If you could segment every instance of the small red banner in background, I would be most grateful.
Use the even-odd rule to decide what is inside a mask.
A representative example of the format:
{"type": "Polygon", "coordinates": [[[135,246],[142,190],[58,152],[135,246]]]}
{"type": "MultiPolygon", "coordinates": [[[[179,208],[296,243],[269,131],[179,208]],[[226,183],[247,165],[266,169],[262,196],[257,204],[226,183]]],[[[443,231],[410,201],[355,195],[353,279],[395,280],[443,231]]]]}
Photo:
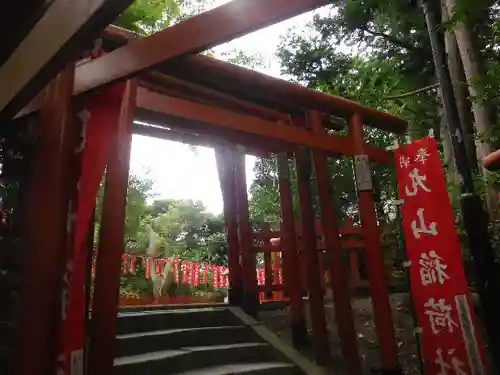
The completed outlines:
{"type": "Polygon", "coordinates": [[[433,138],[427,137],[400,147],[395,151],[395,159],[400,196],[403,200],[402,213],[407,255],[410,262],[410,273],[411,287],[418,323],[422,330],[422,352],[426,375],[478,375],[486,373],[485,352],[478,331],[474,311],[462,262],[461,246],[455,229],[453,213],[436,142],[433,138]]]}

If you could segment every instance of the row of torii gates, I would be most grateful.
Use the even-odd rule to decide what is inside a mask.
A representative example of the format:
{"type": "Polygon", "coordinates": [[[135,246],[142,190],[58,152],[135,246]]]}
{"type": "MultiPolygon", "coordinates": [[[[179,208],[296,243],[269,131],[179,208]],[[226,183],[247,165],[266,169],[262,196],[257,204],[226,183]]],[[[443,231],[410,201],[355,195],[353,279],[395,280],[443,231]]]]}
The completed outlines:
{"type": "MultiPolygon", "coordinates": [[[[65,59],[66,66],[41,93],[19,112],[22,103],[45,84],[39,75],[27,76],[33,62],[27,60],[23,78],[28,79],[22,95],[7,80],[0,102],[0,119],[7,127],[11,113],[18,113],[12,123],[33,115],[40,131],[40,139],[25,198],[29,208],[25,226],[26,248],[30,249],[19,308],[15,375],[45,375],[55,367],[54,353],[58,334],[55,327],[65,271],[62,265],[68,247],[67,220],[71,194],[67,177],[76,168],[73,153],[79,141],[76,114],[83,102],[113,83],[124,82],[125,88],[118,98],[120,110],[116,125],[104,141],[110,144],[106,165],[106,185],[100,230],[91,322],[87,333],[90,338],[87,372],[92,375],[107,375],[112,372],[121,257],[124,247],[124,219],[132,132],[215,148],[223,197],[229,252],[229,303],[241,306],[248,314],[258,314],[258,293],[254,250],[245,177],[245,154],[264,156],[276,153],[278,161],[282,230],[281,244],[286,275],[299,275],[298,250],[305,250],[308,271],[306,275],[313,344],[317,359],[325,363],[329,357],[329,343],[323,302],[322,275],[319,268],[311,185],[313,167],[320,203],[325,249],[329,257],[329,270],[342,349],[349,375],[362,374],[346,274],[342,260],[338,223],[334,213],[333,192],[327,166],[328,159],[345,156],[354,157],[361,226],[380,348],[382,371],[387,374],[400,372],[372,190],[370,163],[393,163],[391,152],[368,144],[364,132],[364,124],[394,133],[405,133],[407,121],[350,101],[267,76],[195,53],[259,28],[327,4],[328,0],[235,0],[145,38],[139,38],[130,32],[110,26],[101,34],[103,55],[90,59],[81,51],[98,35],[95,29],[89,28],[77,35],[79,52],[65,59]],[[296,165],[299,189],[302,249],[298,249],[289,169],[292,161],[296,165]],[[331,131],[347,126],[349,135],[335,135],[331,131]]],[[[299,277],[288,277],[291,323],[294,344],[300,348],[308,339],[299,277]]],[[[120,1],[101,0],[102,6],[94,12],[118,11],[120,1]]],[[[64,16],[70,18],[79,8],[73,3],[64,16]]],[[[51,36],[57,39],[68,32],[63,27],[51,36]]],[[[15,64],[7,67],[16,76],[15,64]]],[[[102,107],[113,106],[117,103],[101,103],[102,107]]],[[[0,71],[0,77],[7,77],[7,73],[0,71]]]]}

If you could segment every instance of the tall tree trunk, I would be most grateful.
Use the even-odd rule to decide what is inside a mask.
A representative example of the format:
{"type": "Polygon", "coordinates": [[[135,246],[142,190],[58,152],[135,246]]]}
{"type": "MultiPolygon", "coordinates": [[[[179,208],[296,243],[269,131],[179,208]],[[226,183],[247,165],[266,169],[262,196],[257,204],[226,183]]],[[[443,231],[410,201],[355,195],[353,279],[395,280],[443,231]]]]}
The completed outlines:
{"type": "MultiPolygon", "coordinates": [[[[481,84],[485,82],[486,74],[483,59],[478,48],[470,26],[466,22],[458,21],[454,27],[454,33],[461,58],[465,75],[468,85],[468,89],[472,101],[471,105],[475,123],[476,131],[478,135],[476,143],[477,157],[481,162],[487,155],[493,151],[489,140],[494,120],[494,112],[490,105],[482,99],[485,97],[481,84]]],[[[498,203],[497,192],[492,188],[487,188],[486,201],[491,217],[498,218],[498,203]]],[[[446,0],[446,4],[449,18],[452,19],[457,2],[457,0],[446,0]]],[[[484,177],[487,178],[489,172],[482,168],[484,177]]]]}
{"type": "MultiPolygon", "coordinates": [[[[444,35],[447,58],[448,65],[452,82],[454,94],[457,106],[461,128],[465,137],[464,141],[468,157],[469,163],[477,175],[479,168],[474,137],[474,118],[471,111],[471,104],[468,99],[469,93],[466,82],[466,80],[461,58],[456,39],[453,31],[446,31],[444,35]]],[[[449,13],[447,9],[447,0],[441,0],[442,10],[442,22],[445,23],[450,20],[449,13]]]]}
{"type": "Polygon", "coordinates": [[[458,177],[455,164],[454,157],[453,147],[451,141],[450,133],[448,128],[448,124],[444,115],[444,111],[440,95],[440,90],[438,90],[437,101],[439,105],[439,109],[438,110],[440,117],[441,124],[440,129],[440,140],[443,147],[444,164],[446,169],[449,182],[458,183],[458,177]]]}

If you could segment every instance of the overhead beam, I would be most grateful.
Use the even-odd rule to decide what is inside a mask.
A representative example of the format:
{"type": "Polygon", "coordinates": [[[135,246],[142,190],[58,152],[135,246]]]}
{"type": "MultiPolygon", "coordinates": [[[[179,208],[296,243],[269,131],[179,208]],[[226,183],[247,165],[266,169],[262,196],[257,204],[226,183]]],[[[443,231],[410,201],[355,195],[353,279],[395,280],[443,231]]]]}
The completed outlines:
{"type": "Polygon", "coordinates": [[[242,132],[226,128],[208,125],[194,116],[189,116],[182,117],[160,112],[157,112],[139,107],[137,109],[136,120],[142,123],[151,124],[159,128],[169,129],[180,134],[178,139],[188,143],[192,140],[197,140],[204,141],[208,140],[231,147],[237,145],[241,145],[248,149],[250,154],[256,154],[260,151],[267,154],[285,151],[290,153],[294,151],[294,147],[292,144],[277,140],[268,138],[254,134],[242,132]]]}
{"type": "Polygon", "coordinates": [[[77,69],[79,77],[77,87],[77,93],[85,92],[116,81],[125,79],[173,58],[200,52],[216,45],[226,42],[255,30],[275,23],[328,4],[331,0],[234,0],[228,3],[179,23],[145,38],[134,40],[127,45],[97,59],[88,62],[77,69]]]}
{"type": "MultiPolygon", "coordinates": [[[[399,117],[388,114],[346,99],[306,88],[300,85],[279,79],[248,69],[202,55],[190,55],[177,59],[171,60],[158,68],[170,76],[179,78],[185,82],[191,82],[200,86],[207,87],[246,102],[252,102],[264,107],[286,113],[299,110],[304,111],[313,109],[349,120],[355,112],[362,115],[366,123],[381,129],[397,133],[404,133],[408,126],[407,121],[399,117]]],[[[142,38],[133,32],[110,25],[104,32],[104,38],[112,39],[117,45],[129,43],[133,39],[142,38]]],[[[77,69],[77,76],[75,85],[78,92],[83,90],[77,69]]],[[[82,66],[82,71],[86,70],[82,66]]]]}
{"type": "Polygon", "coordinates": [[[50,2],[43,0],[19,0],[17,1],[4,1],[2,4],[2,10],[0,13],[0,34],[2,37],[0,40],[0,66],[4,63],[33,27],[39,20],[50,5],[50,2]]]}
{"type": "Polygon", "coordinates": [[[32,100],[51,79],[68,63],[75,60],[81,51],[83,45],[91,43],[107,25],[115,19],[127,6],[131,4],[133,0],[76,0],[72,1],[64,0],[54,0],[51,5],[9,58],[0,68],[0,80],[2,84],[0,88],[0,121],[11,118],[32,100]]]}
{"type": "MultiPolygon", "coordinates": [[[[396,133],[404,133],[408,127],[408,123],[405,119],[379,111],[375,109],[350,100],[307,88],[291,82],[276,78],[248,69],[224,62],[220,60],[206,56],[198,55],[191,55],[171,61],[161,67],[162,72],[177,78],[212,88],[230,95],[268,107],[290,112],[292,110],[314,110],[348,119],[355,114],[361,115],[366,123],[380,129],[396,133]]],[[[80,78],[77,77],[76,87],[78,87],[80,78]]]]}
{"type": "MultiPolygon", "coordinates": [[[[194,146],[199,146],[211,148],[224,147],[235,147],[235,143],[232,143],[218,137],[202,134],[183,132],[178,131],[164,127],[144,125],[135,123],[133,130],[134,134],[157,138],[187,144],[194,146]]],[[[251,155],[264,158],[269,157],[271,153],[258,148],[252,147],[252,145],[242,144],[245,149],[245,153],[251,155]]]]}
{"type": "MultiPolygon", "coordinates": [[[[287,125],[237,113],[159,94],[140,88],[137,97],[137,107],[142,110],[176,117],[199,123],[205,124],[203,128],[219,132],[245,133],[294,145],[302,145],[316,149],[320,149],[336,156],[340,154],[352,157],[356,154],[352,138],[331,135],[321,136],[302,128],[287,125]]],[[[374,161],[382,163],[389,163],[392,155],[386,150],[370,147],[366,150],[369,157],[374,161]]]]}
{"type": "Polygon", "coordinates": [[[274,121],[287,121],[291,118],[288,114],[251,103],[203,86],[181,80],[177,78],[156,72],[149,72],[141,76],[141,86],[163,93],[176,93],[173,96],[179,97],[204,104],[212,105],[247,114],[274,121]]]}

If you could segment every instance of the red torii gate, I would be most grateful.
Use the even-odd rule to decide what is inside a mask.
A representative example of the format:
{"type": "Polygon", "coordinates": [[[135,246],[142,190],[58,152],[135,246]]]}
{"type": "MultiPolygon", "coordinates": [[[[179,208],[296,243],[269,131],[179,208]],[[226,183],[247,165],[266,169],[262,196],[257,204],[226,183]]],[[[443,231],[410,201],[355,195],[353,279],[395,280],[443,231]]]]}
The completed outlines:
{"type": "MultiPolygon", "coordinates": [[[[361,221],[369,267],[369,273],[384,373],[399,372],[393,326],[384,275],[377,224],[366,160],[385,163],[392,162],[390,153],[364,143],[363,123],[398,133],[406,131],[406,121],[363,106],[351,101],[314,91],[203,56],[189,55],[255,29],[329,3],[325,0],[236,0],[146,38],[135,40],[103,56],[78,65],[71,65],[36,99],[19,116],[40,110],[39,127],[44,129],[28,193],[30,211],[27,217],[48,219],[40,221],[27,220],[25,233],[32,252],[30,264],[38,265],[25,281],[21,303],[18,357],[16,375],[40,375],[54,365],[49,355],[55,340],[52,323],[56,317],[62,277],[61,260],[66,252],[66,222],[71,189],[65,176],[75,167],[72,154],[77,138],[72,97],[135,76],[126,82],[118,125],[110,137],[111,149],[107,164],[106,190],[102,218],[92,321],[89,371],[94,375],[108,374],[111,370],[120,265],[123,248],[123,221],[133,118],[148,123],[168,123],[168,127],[140,125],[135,129],[142,133],[218,147],[217,155],[227,225],[232,299],[254,314],[257,303],[255,264],[245,182],[244,153],[278,153],[278,159],[284,252],[289,258],[287,265],[291,274],[299,271],[289,171],[289,158],[293,157],[297,163],[303,243],[307,249],[309,304],[312,318],[314,346],[318,360],[326,361],[329,354],[315,236],[310,183],[312,160],[315,170],[325,231],[325,244],[331,259],[331,280],[343,351],[350,374],[360,374],[361,370],[344,269],[340,260],[340,246],[327,167],[327,158],[342,155],[356,157],[361,221]],[[350,135],[345,137],[326,134],[325,126],[331,126],[328,116],[347,119],[350,135]],[[156,72],[141,74],[156,65],[156,72]],[[37,310],[37,320],[32,319],[32,312],[37,310]],[[36,298],[29,292],[37,288],[36,298]]],[[[291,282],[292,331],[298,345],[305,335],[305,323],[298,282],[291,282]]]]}

